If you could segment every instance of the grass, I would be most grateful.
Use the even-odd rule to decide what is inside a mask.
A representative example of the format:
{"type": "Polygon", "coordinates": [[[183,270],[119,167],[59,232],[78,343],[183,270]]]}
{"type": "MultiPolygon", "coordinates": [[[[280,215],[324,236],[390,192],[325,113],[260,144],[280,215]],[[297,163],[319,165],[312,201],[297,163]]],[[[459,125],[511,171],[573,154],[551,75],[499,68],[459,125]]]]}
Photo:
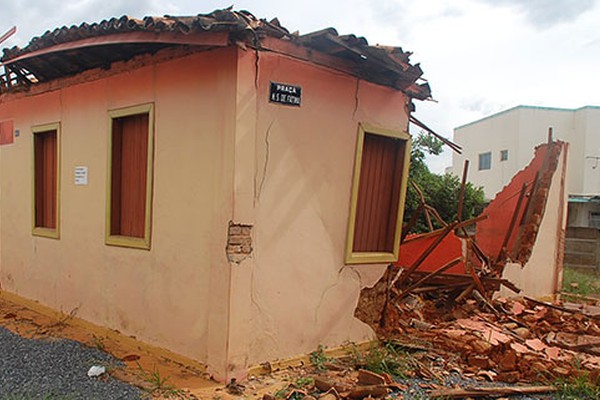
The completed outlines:
{"type": "Polygon", "coordinates": [[[600,399],[600,387],[594,384],[589,378],[588,373],[583,373],[578,376],[556,382],[555,385],[557,387],[556,398],[559,400],[595,400],[600,399]]]}
{"type": "Polygon", "coordinates": [[[569,268],[565,268],[563,280],[563,291],[569,293],[590,297],[600,297],[600,276],[594,271],[587,271],[579,269],[569,268]]]}
{"type": "Polygon", "coordinates": [[[415,366],[416,361],[412,355],[396,348],[392,343],[375,343],[366,352],[362,352],[355,348],[353,352],[353,361],[358,368],[363,368],[377,374],[386,373],[396,377],[407,377],[415,366]]]}
{"type": "Polygon", "coordinates": [[[309,358],[311,365],[320,371],[324,371],[326,368],[324,364],[330,360],[325,354],[325,348],[323,345],[319,345],[316,350],[310,353],[309,358]]]}
{"type": "Polygon", "coordinates": [[[169,382],[169,378],[166,376],[162,376],[156,367],[152,372],[146,371],[138,362],[139,374],[140,378],[144,380],[148,386],[146,389],[151,395],[159,395],[171,399],[186,399],[184,393],[169,382]]]}

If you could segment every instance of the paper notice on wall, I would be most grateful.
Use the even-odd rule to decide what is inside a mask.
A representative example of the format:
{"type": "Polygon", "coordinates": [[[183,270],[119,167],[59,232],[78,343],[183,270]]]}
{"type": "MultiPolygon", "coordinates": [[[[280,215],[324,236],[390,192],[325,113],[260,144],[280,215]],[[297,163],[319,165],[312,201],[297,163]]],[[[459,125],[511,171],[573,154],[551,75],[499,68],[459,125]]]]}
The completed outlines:
{"type": "Polygon", "coordinates": [[[75,169],[74,173],[75,181],[75,185],[87,185],[88,183],[88,167],[86,166],[76,166],[75,169]]]}

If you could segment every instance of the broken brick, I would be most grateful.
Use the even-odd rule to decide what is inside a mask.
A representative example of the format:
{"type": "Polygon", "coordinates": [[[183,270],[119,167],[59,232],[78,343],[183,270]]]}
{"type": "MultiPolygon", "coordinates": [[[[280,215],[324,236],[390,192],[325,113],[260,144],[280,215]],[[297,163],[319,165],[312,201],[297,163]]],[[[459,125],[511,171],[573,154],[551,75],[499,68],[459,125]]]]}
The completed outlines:
{"type": "Polygon", "coordinates": [[[374,385],[382,385],[387,383],[384,377],[380,375],[373,372],[367,370],[361,369],[358,374],[358,384],[363,386],[374,385]]]}
{"type": "Polygon", "coordinates": [[[516,369],[517,365],[517,355],[515,351],[509,350],[507,351],[506,351],[499,364],[499,367],[501,371],[511,371],[516,369]]]}

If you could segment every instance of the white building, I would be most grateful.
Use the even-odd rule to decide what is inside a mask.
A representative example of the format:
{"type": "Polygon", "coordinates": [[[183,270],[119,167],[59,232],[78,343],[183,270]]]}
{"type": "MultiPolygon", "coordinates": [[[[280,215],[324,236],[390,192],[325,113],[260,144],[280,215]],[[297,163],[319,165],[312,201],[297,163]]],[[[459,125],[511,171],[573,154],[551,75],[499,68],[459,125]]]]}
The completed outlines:
{"type": "Polygon", "coordinates": [[[535,146],[548,140],[548,128],[553,127],[553,138],[570,143],[567,183],[570,195],[569,214],[569,226],[595,226],[600,228],[600,106],[587,106],[576,109],[570,109],[524,106],[517,106],[454,129],[454,141],[463,146],[463,155],[453,153],[453,162],[450,172],[461,177],[464,159],[470,160],[468,180],[477,186],[483,186],[486,198],[490,199],[508,183],[511,178],[531,160],[535,146]]]}

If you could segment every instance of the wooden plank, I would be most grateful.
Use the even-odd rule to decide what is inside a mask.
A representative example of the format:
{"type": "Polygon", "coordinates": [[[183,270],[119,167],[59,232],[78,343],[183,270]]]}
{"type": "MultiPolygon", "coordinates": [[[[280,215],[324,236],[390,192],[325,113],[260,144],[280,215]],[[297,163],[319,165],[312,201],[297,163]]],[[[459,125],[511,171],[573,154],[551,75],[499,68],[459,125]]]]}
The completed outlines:
{"type": "Polygon", "coordinates": [[[549,393],[554,392],[558,389],[554,386],[525,386],[521,387],[515,386],[499,386],[495,387],[487,387],[459,389],[441,389],[432,391],[428,394],[433,398],[454,398],[477,397],[483,397],[507,395],[521,395],[541,393],[549,393]]]}
{"type": "Polygon", "coordinates": [[[401,298],[412,291],[412,290],[417,288],[430,279],[440,274],[449,269],[457,264],[461,261],[461,257],[459,257],[445,264],[417,281],[401,292],[398,296],[398,298],[401,298]]]}
{"type": "Polygon", "coordinates": [[[462,221],[462,214],[464,198],[465,191],[466,187],[466,183],[469,165],[469,160],[465,158],[464,163],[463,171],[459,195],[459,198],[457,210],[457,217],[458,221],[462,221]]]}

